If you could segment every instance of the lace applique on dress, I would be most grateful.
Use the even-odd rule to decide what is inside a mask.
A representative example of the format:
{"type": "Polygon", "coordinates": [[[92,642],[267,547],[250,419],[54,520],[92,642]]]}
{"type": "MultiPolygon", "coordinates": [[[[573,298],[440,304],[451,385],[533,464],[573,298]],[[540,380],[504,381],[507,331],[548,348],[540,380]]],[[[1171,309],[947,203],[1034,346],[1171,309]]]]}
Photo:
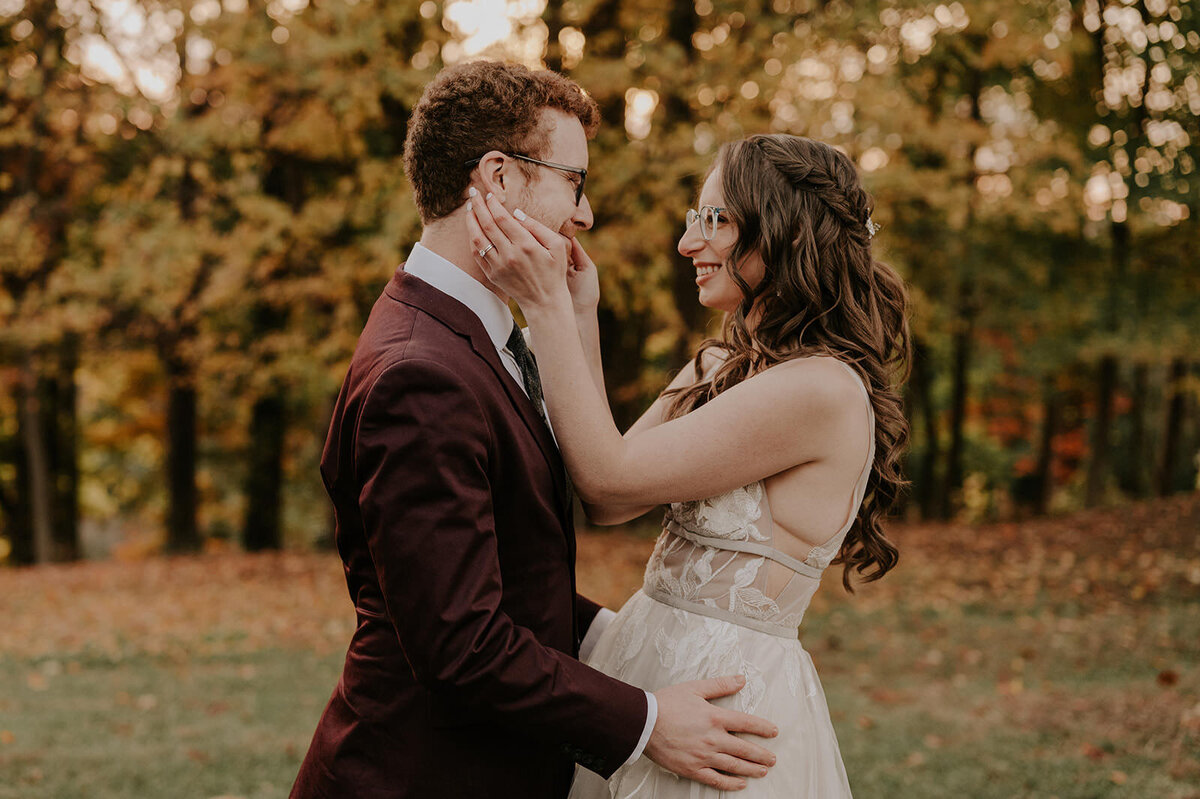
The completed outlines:
{"type": "Polygon", "coordinates": [[[749,485],[708,499],[674,503],[670,505],[669,514],[683,526],[695,530],[705,530],[708,535],[736,540],[768,541],[768,537],[759,531],[755,524],[762,516],[762,504],[765,489],[760,481],[749,485]]]}
{"type": "Polygon", "coordinates": [[[624,662],[631,660],[640,652],[648,638],[646,621],[650,609],[648,605],[634,610],[630,616],[624,619],[619,629],[615,642],[615,648],[618,658],[624,662]]]}

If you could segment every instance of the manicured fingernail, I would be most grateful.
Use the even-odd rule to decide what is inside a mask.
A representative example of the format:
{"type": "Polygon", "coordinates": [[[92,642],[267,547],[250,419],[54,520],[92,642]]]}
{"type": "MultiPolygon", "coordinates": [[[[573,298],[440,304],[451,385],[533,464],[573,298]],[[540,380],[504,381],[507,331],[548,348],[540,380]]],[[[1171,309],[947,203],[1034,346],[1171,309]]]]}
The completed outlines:
{"type": "Polygon", "coordinates": [[[528,216],[520,209],[516,209],[512,214],[519,220],[524,221],[528,216]]]}
{"type": "Polygon", "coordinates": [[[476,188],[472,186],[472,187],[469,188],[469,194],[472,198],[478,195],[478,192],[476,188]]]}
{"type": "Polygon", "coordinates": [[[491,192],[490,192],[486,195],[485,199],[490,199],[493,197],[493,193],[491,192]]]}
{"type": "Polygon", "coordinates": [[[763,768],[759,770],[759,776],[761,777],[765,777],[768,773],[768,769],[764,768],[763,768]]]}

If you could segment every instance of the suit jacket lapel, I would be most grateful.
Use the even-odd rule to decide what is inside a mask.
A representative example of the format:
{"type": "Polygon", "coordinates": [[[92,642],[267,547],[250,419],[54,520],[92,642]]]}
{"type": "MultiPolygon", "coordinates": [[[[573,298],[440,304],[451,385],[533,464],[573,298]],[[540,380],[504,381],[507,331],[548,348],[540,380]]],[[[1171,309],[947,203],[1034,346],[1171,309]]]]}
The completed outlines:
{"type": "Polygon", "coordinates": [[[489,365],[504,388],[512,404],[537,442],[551,469],[560,503],[564,503],[566,493],[565,468],[559,451],[549,430],[522,389],[503,365],[492,341],[476,314],[460,302],[419,279],[404,272],[402,263],[384,291],[395,300],[421,309],[438,319],[470,342],[473,350],[489,365]]]}

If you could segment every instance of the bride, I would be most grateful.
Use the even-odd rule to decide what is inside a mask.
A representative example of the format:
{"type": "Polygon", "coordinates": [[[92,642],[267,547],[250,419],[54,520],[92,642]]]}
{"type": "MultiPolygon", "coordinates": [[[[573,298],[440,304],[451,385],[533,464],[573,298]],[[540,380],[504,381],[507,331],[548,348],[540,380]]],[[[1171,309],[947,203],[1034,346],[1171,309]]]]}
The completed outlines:
{"type": "MultiPolygon", "coordinates": [[[[765,777],[749,780],[743,796],[784,799],[849,797],[850,789],[820,682],[802,640],[801,620],[827,565],[844,564],[842,582],[849,591],[851,571],[868,581],[880,578],[896,564],[898,552],[882,533],[881,522],[903,486],[898,463],[908,434],[897,386],[909,357],[905,286],[895,272],[871,257],[872,205],[849,158],[828,145],[794,135],[762,135],[727,144],[718,153],[677,249],[694,263],[700,304],[725,311],[722,336],[703,343],[695,357],[623,437],[616,428],[581,337],[561,334],[578,324],[566,280],[596,272],[582,248],[517,210],[511,216],[495,199],[475,200],[469,222],[478,259],[491,281],[519,302],[529,327],[554,431],[590,519],[613,525],[667,503],[664,525],[639,590],[610,622],[586,658],[590,665],[650,692],[683,681],[729,674],[745,675],[744,689],[715,703],[770,719],[780,730],[771,745],[778,762],[765,777]]],[[[651,750],[605,780],[579,768],[571,797],[715,797],[744,786],[741,778],[722,774],[719,786],[682,780],[655,764],[651,750]]]]}

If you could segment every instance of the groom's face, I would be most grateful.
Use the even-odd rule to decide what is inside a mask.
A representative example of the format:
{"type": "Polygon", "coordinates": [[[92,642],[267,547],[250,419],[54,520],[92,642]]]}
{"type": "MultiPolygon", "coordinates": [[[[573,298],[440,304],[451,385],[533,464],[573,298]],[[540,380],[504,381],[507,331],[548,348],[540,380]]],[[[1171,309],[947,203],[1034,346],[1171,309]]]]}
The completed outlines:
{"type": "MultiPolygon", "coordinates": [[[[532,176],[517,192],[516,201],[511,209],[520,208],[543,224],[569,238],[573,238],[578,231],[591,229],[594,219],[586,193],[575,204],[575,189],[580,179],[579,175],[550,167],[530,164],[532,176]]],[[[541,129],[547,134],[549,145],[540,156],[539,160],[586,169],[588,165],[587,139],[582,125],[577,117],[552,109],[544,109],[541,129]]]]}

